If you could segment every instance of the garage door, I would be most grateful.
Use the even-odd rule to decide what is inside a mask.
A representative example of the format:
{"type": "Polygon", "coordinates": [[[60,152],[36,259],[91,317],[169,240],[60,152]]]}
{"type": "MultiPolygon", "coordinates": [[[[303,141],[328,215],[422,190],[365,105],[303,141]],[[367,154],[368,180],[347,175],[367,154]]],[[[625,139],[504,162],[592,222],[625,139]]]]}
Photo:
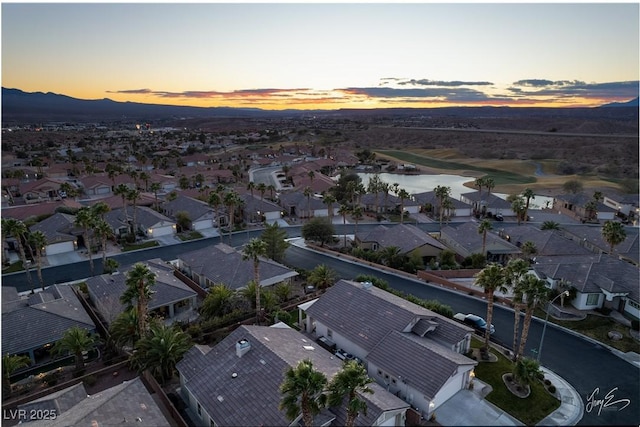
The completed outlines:
{"type": "Polygon", "coordinates": [[[209,219],[209,220],[198,221],[192,223],[194,230],[200,230],[213,227],[212,222],[213,221],[209,219]]]}
{"type": "Polygon", "coordinates": [[[174,230],[172,226],[162,226],[164,227],[160,227],[154,228],[153,227],[152,232],[150,237],[157,237],[174,234],[174,230]]]}
{"type": "Polygon", "coordinates": [[[72,241],[67,241],[69,242],[64,242],[52,244],[46,247],[46,255],[53,255],[57,254],[73,252],[74,250],[74,246],[72,241]]]}

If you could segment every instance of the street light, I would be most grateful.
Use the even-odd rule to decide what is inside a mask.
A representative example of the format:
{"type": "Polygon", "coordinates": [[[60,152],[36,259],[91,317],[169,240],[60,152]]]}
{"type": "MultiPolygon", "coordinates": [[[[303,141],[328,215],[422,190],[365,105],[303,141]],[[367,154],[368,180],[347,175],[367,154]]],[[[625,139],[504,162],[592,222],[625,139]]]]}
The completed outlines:
{"type": "MultiPolygon", "coordinates": [[[[541,355],[543,344],[543,342],[546,330],[550,309],[548,306],[542,333],[539,346],[537,353],[537,360],[539,363],[541,359],[541,355]]],[[[555,301],[559,298],[563,296],[569,296],[569,291],[564,291],[555,297],[549,304],[549,306],[552,306],[555,301]]]]}

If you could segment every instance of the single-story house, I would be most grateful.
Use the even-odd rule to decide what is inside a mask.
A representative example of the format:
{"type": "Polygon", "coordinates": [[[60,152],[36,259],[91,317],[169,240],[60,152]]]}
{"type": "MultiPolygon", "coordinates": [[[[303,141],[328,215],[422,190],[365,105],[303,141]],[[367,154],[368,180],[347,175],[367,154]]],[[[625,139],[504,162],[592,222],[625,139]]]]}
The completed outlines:
{"type": "MultiPolygon", "coordinates": [[[[169,324],[179,320],[191,320],[197,317],[197,293],[173,274],[175,268],[159,259],[144,261],[156,278],[156,283],[152,287],[153,292],[148,306],[150,313],[159,315],[169,324]]],[[[86,280],[89,296],[95,307],[108,324],[127,308],[120,303],[120,298],[126,289],[127,272],[132,266],[121,268],[118,273],[95,276],[86,280]]]]}
{"type": "Polygon", "coordinates": [[[37,223],[30,227],[31,232],[41,231],[47,239],[47,244],[45,247],[44,254],[49,255],[53,255],[74,252],[78,247],[78,236],[82,234],[82,229],[74,225],[75,216],[61,213],[57,213],[37,223]]]}
{"type": "MultiPolygon", "coordinates": [[[[185,274],[203,288],[206,289],[216,284],[224,284],[231,289],[241,289],[246,287],[248,283],[254,279],[253,266],[253,260],[243,260],[243,254],[226,244],[221,243],[189,252],[183,253],[178,256],[178,268],[185,274]]],[[[266,258],[260,258],[260,287],[271,286],[283,282],[288,282],[294,277],[298,276],[298,272],[266,258]]]]}
{"type": "Polygon", "coordinates": [[[248,193],[240,196],[244,203],[242,206],[244,220],[248,223],[272,222],[281,218],[282,216],[282,208],[278,205],[265,199],[261,199],[259,196],[248,193]]]}
{"type": "Polygon", "coordinates": [[[412,198],[408,198],[403,201],[395,195],[382,192],[370,193],[365,194],[360,197],[360,205],[366,212],[388,213],[400,208],[403,203],[405,213],[412,214],[420,213],[420,203],[416,201],[412,198]]]}
{"type": "Polygon", "coordinates": [[[379,225],[366,232],[358,232],[355,237],[355,242],[358,247],[374,251],[378,251],[384,248],[394,246],[400,249],[400,254],[404,255],[417,254],[426,262],[433,258],[437,258],[441,251],[447,248],[446,246],[417,227],[409,224],[398,224],[396,225],[379,225]]]}
{"type": "Polygon", "coordinates": [[[113,194],[113,190],[114,182],[107,176],[100,176],[92,175],[88,176],[82,177],[78,179],[84,191],[87,196],[107,196],[113,194]]]}
{"type": "MultiPolygon", "coordinates": [[[[610,245],[606,242],[602,236],[602,226],[584,225],[567,225],[562,227],[560,231],[565,237],[574,241],[593,253],[610,253],[610,245]]],[[[639,231],[638,227],[625,226],[626,237],[624,241],[614,247],[614,253],[610,255],[617,256],[624,260],[634,263],[636,265],[640,265],[640,258],[639,231]]]]}
{"type": "MultiPolygon", "coordinates": [[[[311,195],[309,197],[305,196],[303,192],[297,191],[286,193],[281,193],[279,197],[280,203],[285,214],[290,217],[304,218],[315,217],[328,217],[328,207],[322,200],[311,195]]],[[[334,203],[334,205],[334,211],[336,208],[334,203]]]]}
{"type": "MultiPolygon", "coordinates": [[[[571,193],[570,194],[558,195],[553,198],[553,209],[564,214],[577,218],[584,221],[589,218],[589,213],[586,208],[587,204],[594,200],[593,197],[583,193],[579,193],[575,194],[571,193]]],[[[600,221],[613,220],[617,210],[606,205],[601,201],[596,202],[596,219],[600,221]]]]}
{"type": "MultiPolygon", "coordinates": [[[[138,206],[136,214],[136,225],[138,229],[149,238],[152,238],[176,234],[176,221],[146,206],[138,206]]],[[[132,207],[127,209],[132,211],[132,207]]]]}
{"type": "MultiPolygon", "coordinates": [[[[541,230],[537,227],[532,225],[524,224],[516,227],[509,227],[499,231],[498,233],[501,237],[519,248],[526,242],[531,242],[535,245],[536,253],[532,256],[573,255],[590,255],[594,253],[587,248],[577,240],[573,240],[565,235],[563,231],[559,230],[541,230]]],[[[563,225],[562,230],[569,227],[563,225]]],[[[584,228],[583,225],[578,227],[584,228]]]]}
{"type": "MultiPolygon", "coordinates": [[[[164,201],[162,204],[162,209],[165,214],[175,220],[178,212],[186,212],[191,222],[191,229],[194,230],[208,229],[217,226],[217,221],[214,217],[214,209],[205,202],[179,194],[173,201],[164,201]]],[[[222,211],[219,207],[219,211],[218,214],[222,211]]]]}
{"type": "MultiPolygon", "coordinates": [[[[473,254],[482,254],[483,236],[478,231],[478,224],[473,222],[466,222],[455,227],[450,225],[442,227],[440,241],[446,245],[461,258],[465,258],[473,254]]],[[[487,262],[493,262],[506,263],[509,258],[519,256],[522,252],[517,246],[503,239],[498,235],[488,230],[486,237],[486,244],[487,262]]]]}
{"type": "MultiPolygon", "coordinates": [[[[422,212],[431,213],[434,218],[439,218],[439,206],[440,202],[433,191],[413,194],[413,198],[421,207],[422,212]]],[[[445,209],[443,217],[451,218],[458,217],[469,217],[473,215],[473,207],[469,204],[451,197],[447,197],[453,207],[450,209],[445,209]]]]}
{"type": "Polygon", "coordinates": [[[62,199],[59,194],[60,186],[64,181],[47,178],[22,183],[19,187],[19,191],[26,204],[38,203],[62,199]]]}
{"type": "MultiPolygon", "coordinates": [[[[180,378],[180,393],[197,425],[225,426],[300,425],[301,415],[292,423],[278,407],[282,397],[280,386],[284,380],[286,371],[297,366],[299,362],[306,359],[311,360],[313,367],[330,379],[341,369],[342,362],[301,333],[282,324],[270,327],[242,325],[213,347],[196,345],[187,352],[177,366],[180,378]]],[[[405,425],[406,412],[410,405],[377,384],[371,384],[372,394],[361,395],[367,406],[367,411],[356,418],[356,426],[382,426],[405,425]]],[[[343,407],[330,407],[323,410],[314,417],[314,426],[345,426],[346,412],[343,407]]]]}
{"type": "Polygon", "coordinates": [[[95,332],[95,325],[85,310],[71,287],[67,285],[52,285],[42,292],[31,294],[26,297],[20,297],[14,288],[8,288],[2,287],[2,353],[11,355],[20,354],[27,355],[34,365],[48,360],[49,349],[54,343],[62,338],[67,330],[75,326],[85,329],[90,332],[95,332]]]}
{"type": "Polygon", "coordinates": [[[468,387],[473,377],[473,370],[477,362],[463,355],[470,349],[472,329],[374,286],[368,282],[362,283],[340,280],[319,298],[299,306],[299,320],[304,331],[315,337],[324,337],[340,348],[364,361],[370,377],[381,386],[400,397],[421,413],[427,420],[438,407],[459,391],[468,387]]]}
{"type": "Polygon", "coordinates": [[[486,191],[481,192],[477,191],[460,194],[460,201],[472,206],[472,213],[477,213],[481,215],[492,215],[501,214],[504,216],[516,216],[516,215],[511,208],[511,204],[505,200],[492,193],[490,194],[486,191]]]}

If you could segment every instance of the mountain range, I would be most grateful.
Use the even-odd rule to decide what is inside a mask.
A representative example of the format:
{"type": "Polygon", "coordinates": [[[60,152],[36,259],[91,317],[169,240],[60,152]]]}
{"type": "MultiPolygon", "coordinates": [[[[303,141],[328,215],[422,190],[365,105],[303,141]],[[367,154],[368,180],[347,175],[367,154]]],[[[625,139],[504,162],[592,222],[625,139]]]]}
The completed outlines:
{"type": "Polygon", "coordinates": [[[475,107],[419,108],[397,108],[364,110],[352,109],[330,110],[265,110],[257,108],[201,107],[150,104],[131,102],[118,102],[107,98],[96,100],[85,100],[48,92],[25,92],[19,89],[2,87],[2,119],[3,125],[51,122],[72,122],[157,121],[182,119],[213,118],[272,118],[322,116],[336,118],[390,116],[399,117],[406,116],[427,115],[433,117],[444,117],[459,116],[469,118],[477,116],[502,118],[506,117],[545,116],[563,116],[580,117],[584,119],[595,118],[614,118],[619,116],[624,119],[637,118],[639,102],[637,98],[627,102],[606,104],[596,108],[539,108],[475,107]]]}

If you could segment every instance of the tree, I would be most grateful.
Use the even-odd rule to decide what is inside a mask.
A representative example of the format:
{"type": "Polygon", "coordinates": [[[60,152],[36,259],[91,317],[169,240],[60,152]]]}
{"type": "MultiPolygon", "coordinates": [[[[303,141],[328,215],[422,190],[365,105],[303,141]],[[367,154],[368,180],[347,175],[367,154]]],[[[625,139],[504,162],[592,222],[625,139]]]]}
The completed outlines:
{"type": "Polygon", "coordinates": [[[527,222],[528,220],[528,212],[530,204],[530,200],[535,198],[535,194],[532,189],[528,188],[527,188],[523,191],[522,195],[525,200],[526,200],[524,210],[524,221],[527,222]]]}
{"type": "Polygon", "coordinates": [[[214,209],[214,216],[212,225],[216,227],[220,228],[218,211],[219,207],[222,203],[222,200],[219,193],[216,191],[217,192],[212,192],[209,194],[208,205],[214,209]]]}
{"type": "MultiPolygon", "coordinates": [[[[343,204],[339,207],[338,212],[338,214],[342,216],[343,220],[343,226],[346,225],[346,218],[347,214],[349,214],[351,210],[348,205],[344,204],[343,204]]],[[[345,230],[344,237],[344,246],[346,249],[347,245],[347,234],[345,230]]]]}
{"type": "Polygon", "coordinates": [[[439,214],[440,236],[441,236],[442,225],[442,221],[444,212],[444,200],[450,196],[451,192],[451,188],[446,186],[442,186],[438,185],[434,190],[435,195],[438,200],[439,204],[439,214]]]}
{"type": "Polygon", "coordinates": [[[151,326],[149,333],[140,339],[135,346],[136,350],[133,355],[131,361],[133,365],[137,367],[140,372],[148,369],[157,380],[163,385],[174,376],[176,364],[181,360],[183,356],[191,347],[190,336],[175,326],[168,326],[158,323],[151,326]]]}
{"type": "Polygon", "coordinates": [[[312,216],[310,205],[310,200],[311,196],[313,193],[312,189],[308,186],[306,188],[305,186],[303,193],[304,195],[307,199],[307,218],[311,218],[312,216]]]}
{"type": "MultiPolygon", "coordinates": [[[[400,224],[404,223],[403,222],[404,212],[404,202],[405,200],[410,198],[410,194],[404,189],[400,189],[398,193],[398,197],[399,197],[401,202],[400,207],[400,224]]],[[[444,205],[443,208],[444,210],[444,205]]]]}
{"type": "Polygon", "coordinates": [[[117,271],[118,270],[119,264],[116,260],[112,258],[109,258],[104,261],[103,266],[103,273],[108,274],[110,274],[117,271]]]}
{"type": "Polygon", "coordinates": [[[240,199],[238,194],[234,191],[231,191],[224,196],[224,205],[228,207],[229,215],[229,242],[231,242],[231,235],[234,229],[235,208],[240,204],[240,199]]]}
{"type": "Polygon", "coordinates": [[[191,220],[189,215],[188,212],[184,211],[179,211],[175,213],[176,223],[178,227],[179,227],[181,232],[185,231],[190,229],[191,224],[191,220]]]}
{"type": "Polygon", "coordinates": [[[333,225],[327,220],[329,219],[318,217],[320,218],[315,218],[304,224],[301,230],[302,237],[306,240],[319,242],[322,246],[326,243],[332,242],[335,233],[333,225]]]}
{"type": "Polygon", "coordinates": [[[481,211],[482,199],[482,188],[484,187],[485,183],[484,178],[480,177],[476,178],[474,182],[474,186],[478,187],[479,192],[478,201],[479,199],[478,206],[479,210],[481,211]]]}
{"type": "Polygon", "coordinates": [[[12,390],[12,386],[10,378],[13,373],[18,370],[31,364],[31,359],[25,355],[11,355],[7,354],[2,357],[2,373],[3,383],[2,392],[3,400],[7,400],[11,396],[12,390]]]}
{"type": "Polygon", "coordinates": [[[531,260],[531,257],[537,253],[537,248],[534,242],[530,241],[526,241],[522,244],[521,249],[522,253],[526,260],[529,261],[531,260]]]}
{"type": "Polygon", "coordinates": [[[583,189],[583,185],[580,181],[573,179],[574,180],[569,180],[564,183],[563,186],[563,190],[566,192],[574,194],[580,193],[583,189]]]}
{"type": "Polygon", "coordinates": [[[147,330],[148,302],[152,294],[152,287],[156,282],[156,275],[150,270],[148,266],[142,263],[136,263],[131,270],[127,271],[127,277],[125,283],[127,288],[120,298],[121,304],[126,304],[129,309],[133,307],[132,301],[136,300],[136,305],[138,317],[138,336],[143,337],[147,330]]]}
{"type": "Polygon", "coordinates": [[[201,313],[210,318],[220,317],[232,311],[231,309],[232,305],[230,303],[236,293],[224,284],[215,284],[210,287],[201,307],[201,313]]]}
{"type": "Polygon", "coordinates": [[[105,270],[107,245],[108,240],[114,236],[113,230],[109,224],[103,219],[98,219],[94,227],[94,231],[95,235],[99,238],[101,242],[102,252],[102,259],[103,271],[105,270]]]}
{"type": "Polygon", "coordinates": [[[129,191],[129,189],[127,185],[123,183],[121,183],[116,187],[114,191],[114,195],[118,195],[121,197],[123,206],[123,210],[125,221],[128,221],[127,208],[127,204],[126,202],[129,191]]]}
{"type": "Polygon", "coordinates": [[[272,184],[271,184],[267,186],[267,189],[270,193],[270,197],[272,201],[274,198],[273,194],[276,189],[274,185],[272,184]]]}
{"type": "Polygon", "coordinates": [[[110,344],[112,344],[119,348],[129,347],[133,348],[140,338],[138,327],[138,316],[136,307],[133,307],[120,313],[110,325],[109,328],[109,336],[110,344]]]}
{"type": "Polygon", "coordinates": [[[505,277],[507,285],[512,289],[513,296],[512,299],[512,303],[514,310],[514,326],[513,343],[514,357],[516,352],[520,318],[520,313],[523,306],[523,301],[524,287],[522,281],[530,266],[528,261],[522,259],[516,258],[509,261],[505,269],[505,277]]]}
{"type": "Polygon", "coordinates": [[[303,423],[307,427],[313,427],[314,416],[320,413],[321,409],[326,406],[326,402],[325,387],[328,381],[325,375],[314,368],[313,363],[310,359],[300,361],[295,368],[291,367],[285,373],[285,378],[280,386],[280,390],[282,397],[279,405],[279,409],[284,411],[286,417],[291,421],[295,421],[301,414],[303,423]]]}
{"type": "Polygon", "coordinates": [[[485,257],[486,258],[487,257],[486,246],[486,240],[487,232],[491,230],[493,228],[492,225],[491,221],[484,219],[479,225],[478,229],[478,233],[482,235],[482,253],[485,257]]]}
{"type": "Polygon", "coordinates": [[[613,221],[606,221],[603,226],[601,231],[603,239],[609,244],[610,250],[610,254],[614,254],[614,247],[625,241],[626,237],[626,232],[623,225],[621,223],[613,221]]]}
{"type": "Polygon", "coordinates": [[[292,287],[290,283],[286,282],[281,282],[276,285],[274,291],[279,300],[282,302],[288,301],[291,295],[292,291],[292,287]]]}
{"type": "Polygon", "coordinates": [[[398,265],[401,261],[402,256],[401,255],[401,249],[396,246],[385,246],[380,252],[381,259],[384,260],[386,266],[393,268],[397,268],[398,265]]]}
{"type": "Polygon", "coordinates": [[[255,188],[256,190],[256,185],[253,181],[249,181],[247,185],[246,189],[250,191],[251,196],[253,197],[253,192],[255,188]]]}
{"type": "Polygon", "coordinates": [[[189,178],[185,176],[187,175],[182,175],[179,179],[178,184],[180,188],[180,189],[185,190],[189,188],[190,184],[189,178]]]}
{"type": "Polygon", "coordinates": [[[156,182],[152,182],[150,188],[154,195],[155,207],[156,211],[159,211],[159,207],[158,194],[162,187],[161,187],[160,183],[156,182]]]}
{"type": "Polygon", "coordinates": [[[19,256],[25,270],[27,281],[31,289],[31,293],[34,293],[34,289],[30,271],[30,267],[26,258],[25,245],[27,238],[28,230],[25,224],[21,221],[11,218],[2,218],[2,234],[6,239],[6,236],[11,236],[15,238],[19,256]]]}
{"type": "Polygon", "coordinates": [[[540,372],[540,368],[539,364],[536,360],[526,357],[518,359],[515,365],[513,374],[515,381],[523,387],[527,387],[535,381],[536,381],[538,377],[540,372]]]}
{"type": "Polygon", "coordinates": [[[42,263],[43,253],[47,244],[47,239],[44,233],[38,230],[28,235],[29,244],[34,248],[37,270],[37,275],[43,291],[45,288],[44,282],[42,274],[42,263]]]}
{"type": "Polygon", "coordinates": [[[346,398],[347,417],[345,422],[345,426],[350,427],[354,425],[356,419],[361,412],[366,415],[367,411],[367,404],[361,397],[364,393],[373,394],[373,390],[367,385],[374,381],[367,375],[366,368],[354,360],[349,360],[344,363],[342,368],[332,379],[328,386],[328,404],[333,407],[341,405],[346,398]]]}
{"type": "Polygon", "coordinates": [[[81,207],[76,214],[74,224],[82,228],[83,232],[83,237],[84,243],[88,253],[90,270],[92,277],[94,273],[94,267],[92,257],[92,247],[89,232],[94,226],[96,221],[96,217],[89,207],[81,207]]]}
{"type": "Polygon", "coordinates": [[[520,343],[516,357],[518,359],[523,356],[531,322],[531,321],[535,308],[547,301],[549,293],[549,290],[546,286],[546,282],[528,273],[523,279],[524,303],[526,307],[525,315],[520,343]]]}
{"type": "Polygon", "coordinates": [[[331,221],[332,219],[334,214],[333,209],[333,204],[336,203],[336,198],[330,193],[325,193],[323,196],[323,203],[327,205],[328,211],[328,216],[331,221]]]}
{"type": "Polygon", "coordinates": [[[319,289],[324,289],[329,287],[335,283],[336,279],[336,273],[325,264],[318,265],[312,270],[307,278],[307,282],[312,285],[319,289]]]}
{"type": "Polygon", "coordinates": [[[273,224],[267,224],[260,237],[261,240],[265,242],[267,246],[266,253],[267,257],[277,262],[282,263],[285,258],[285,254],[290,245],[290,243],[285,240],[288,236],[287,232],[283,229],[279,227],[278,223],[274,222],[273,224]]]}
{"type": "Polygon", "coordinates": [[[256,189],[260,192],[261,198],[261,200],[264,199],[264,195],[267,190],[267,187],[265,183],[261,182],[256,187],[256,189]]]}
{"type": "Polygon", "coordinates": [[[382,181],[378,173],[375,173],[369,180],[367,187],[367,191],[370,193],[375,194],[374,209],[375,212],[378,213],[378,202],[379,192],[381,189],[381,185],[382,181]]]}
{"type": "Polygon", "coordinates": [[[132,221],[132,232],[134,236],[137,234],[137,202],[140,197],[140,191],[136,189],[131,189],[127,194],[127,200],[131,201],[133,210],[132,221]]]}
{"type": "Polygon", "coordinates": [[[511,209],[516,215],[518,225],[520,225],[523,218],[526,216],[525,201],[523,197],[519,195],[513,195],[509,196],[507,200],[511,202],[511,209]]]}
{"type": "Polygon", "coordinates": [[[66,331],[61,339],[55,343],[52,349],[52,354],[59,354],[68,352],[73,354],[75,359],[75,368],[76,372],[82,371],[84,367],[84,358],[83,353],[89,351],[94,347],[98,340],[96,336],[92,335],[85,329],[75,326],[66,331]]]}
{"type": "Polygon", "coordinates": [[[263,241],[257,238],[253,238],[243,247],[243,260],[251,260],[253,264],[254,281],[256,285],[256,322],[260,324],[260,314],[261,310],[260,305],[260,273],[259,269],[260,257],[265,257],[267,250],[267,244],[263,241]]]}
{"type": "Polygon", "coordinates": [[[541,226],[541,230],[559,230],[560,228],[560,224],[554,221],[548,220],[546,221],[544,221],[541,226]]]}
{"type": "Polygon", "coordinates": [[[488,204],[490,200],[491,191],[495,186],[495,182],[493,178],[489,177],[485,177],[484,180],[484,185],[487,189],[487,200],[488,204]]]}
{"type": "Polygon", "coordinates": [[[357,205],[359,206],[354,206],[351,211],[351,214],[352,218],[355,222],[354,231],[354,235],[358,234],[357,233],[357,227],[360,220],[363,219],[363,215],[361,206],[357,205]]]}
{"type": "Polygon", "coordinates": [[[487,295],[487,326],[485,332],[485,347],[489,349],[490,333],[490,326],[492,323],[494,299],[494,294],[496,291],[503,292],[507,291],[505,272],[503,267],[496,263],[491,263],[474,276],[476,277],[475,285],[482,287],[487,295]]]}

